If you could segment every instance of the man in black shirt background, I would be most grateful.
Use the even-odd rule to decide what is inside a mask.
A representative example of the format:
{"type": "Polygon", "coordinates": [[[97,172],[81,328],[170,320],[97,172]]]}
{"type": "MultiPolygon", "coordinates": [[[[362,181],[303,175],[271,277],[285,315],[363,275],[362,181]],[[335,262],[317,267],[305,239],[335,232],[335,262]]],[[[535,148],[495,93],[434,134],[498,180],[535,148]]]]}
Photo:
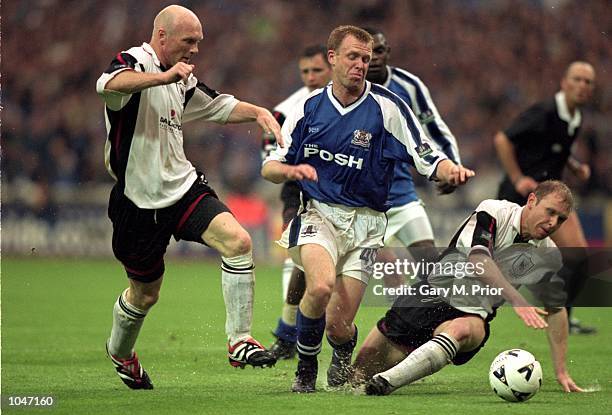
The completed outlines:
{"type": "MultiPolygon", "coordinates": [[[[571,148],[582,124],[582,114],[579,108],[589,101],[593,93],[595,77],[594,68],[588,62],[576,61],[569,65],[561,81],[561,90],[555,94],[554,98],[535,104],[522,113],[505,131],[500,131],[495,135],[494,142],[497,153],[506,173],[505,177],[499,188],[498,197],[523,205],[529,193],[537,187],[538,182],[550,179],[560,180],[565,166],[582,181],[588,181],[591,172],[588,164],[579,162],[571,154],[571,148]]],[[[552,238],[559,247],[585,248],[588,246],[583,230],[576,212],[572,212],[563,228],[552,238]]],[[[582,258],[571,258],[569,261],[574,272],[568,286],[568,302],[570,305],[584,283],[586,263],[582,258]]],[[[570,320],[570,332],[583,334],[594,333],[595,329],[582,326],[575,320],[570,320]]]]}

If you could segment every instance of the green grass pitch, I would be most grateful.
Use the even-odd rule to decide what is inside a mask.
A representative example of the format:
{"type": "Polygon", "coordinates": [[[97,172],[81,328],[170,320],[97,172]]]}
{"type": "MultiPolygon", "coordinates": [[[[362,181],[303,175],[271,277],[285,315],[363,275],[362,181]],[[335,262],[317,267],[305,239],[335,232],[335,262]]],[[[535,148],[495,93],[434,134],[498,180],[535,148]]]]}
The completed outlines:
{"type": "MultiPolygon", "coordinates": [[[[585,321],[598,326],[600,333],[589,337],[571,336],[568,364],[571,373],[580,386],[594,387],[600,391],[584,394],[563,394],[555,382],[545,334],[524,328],[510,308],[503,308],[493,324],[491,338],[484,349],[467,366],[447,368],[435,375],[386,397],[372,397],[343,392],[324,392],[325,373],[330,354],[326,344],[320,358],[319,392],[311,395],[296,395],[289,392],[296,361],[282,361],[273,369],[233,369],[227,363],[224,333],[224,314],[218,265],[201,262],[167,261],[167,270],[160,301],[147,317],[137,345],[137,350],[155,385],[154,391],[130,391],[122,384],[105,356],[104,343],[110,330],[112,304],[127,282],[122,269],[115,261],[55,260],[32,257],[21,259],[3,258],[1,270],[2,352],[2,413],[129,414],[314,414],[318,413],[417,414],[611,414],[612,407],[612,308],[580,309],[577,314],[585,321]],[[529,402],[518,404],[506,403],[492,393],[488,384],[488,367],[495,354],[514,346],[533,352],[543,365],[544,383],[540,392],[529,402]],[[52,395],[56,404],[50,409],[9,407],[8,396],[52,395]]],[[[280,310],[280,269],[261,266],[258,270],[253,335],[267,345],[271,344],[271,334],[280,310]]],[[[357,317],[362,340],[385,309],[363,306],[357,317]]]]}

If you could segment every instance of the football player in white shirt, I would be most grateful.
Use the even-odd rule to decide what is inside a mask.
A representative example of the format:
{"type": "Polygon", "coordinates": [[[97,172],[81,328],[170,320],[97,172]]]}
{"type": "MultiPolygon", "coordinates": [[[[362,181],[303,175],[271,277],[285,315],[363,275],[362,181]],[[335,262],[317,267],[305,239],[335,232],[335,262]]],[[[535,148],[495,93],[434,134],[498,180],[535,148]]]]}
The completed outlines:
{"type": "Polygon", "coordinates": [[[113,225],[113,252],[124,267],[129,279],[129,287],[118,297],[113,310],[113,325],[107,345],[108,355],[123,382],[132,389],[152,389],[153,385],[134,352],[134,346],[145,316],[158,299],[164,272],[164,253],[171,237],[205,244],[217,250],[222,256],[222,286],[226,309],[226,327],[229,363],[235,367],[273,365],[277,359],[250,335],[252,316],[254,281],[251,238],[208,185],[204,176],[186,159],[183,148],[182,123],[200,118],[222,124],[256,121],[264,131],[274,135],[283,146],[279,125],[268,110],[236,99],[230,95],[218,93],[197,80],[193,74],[194,66],[190,61],[203,37],[202,26],[197,16],[190,10],[173,4],[165,8],[155,17],[151,42],[117,54],[110,66],[97,82],[97,91],[105,101],[105,115],[108,134],[105,151],[106,168],[116,181],[111,194],[108,213],[113,225]]]}
{"type": "Polygon", "coordinates": [[[483,347],[489,336],[489,323],[495,316],[495,310],[504,300],[508,302],[526,326],[547,331],[557,380],[565,392],[579,392],[583,390],[571,379],[566,366],[568,319],[564,306],[565,294],[556,273],[561,267],[560,254],[549,236],[557,231],[573,210],[573,197],[569,188],[560,181],[544,181],[530,194],[525,207],[503,200],[485,200],[463,223],[453,238],[449,248],[437,263],[444,264],[472,263],[481,272],[474,272],[471,278],[448,273],[432,272],[426,280],[415,285],[413,291],[398,298],[393,306],[371,331],[362,346],[354,363],[353,383],[358,384],[367,380],[366,393],[372,395],[387,395],[399,388],[438,371],[450,363],[458,365],[465,364],[483,347]],[[532,255],[534,259],[519,275],[514,275],[517,259],[507,248],[521,246],[520,255],[532,255]],[[546,310],[531,306],[516,289],[523,284],[532,290],[545,306],[546,310]],[[434,287],[450,287],[455,291],[456,284],[466,284],[473,289],[455,298],[449,293],[440,290],[430,291],[434,287]],[[482,287],[489,287],[491,293],[482,291],[482,287]],[[551,250],[558,254],[551,256],[551,250]]]}

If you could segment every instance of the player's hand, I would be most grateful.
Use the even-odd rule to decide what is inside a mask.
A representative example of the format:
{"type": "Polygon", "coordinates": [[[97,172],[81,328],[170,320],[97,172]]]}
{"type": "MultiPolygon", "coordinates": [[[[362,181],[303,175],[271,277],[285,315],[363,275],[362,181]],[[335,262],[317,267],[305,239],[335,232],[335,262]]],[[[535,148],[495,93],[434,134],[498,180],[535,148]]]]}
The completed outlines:
{"type": "Polygon", "coordinates": [[[465,167],[461,165],[453,165],[450,169],[447,177],[445,181],[452,186],[457,186],[465,184],[470,178],[475,176],[475,172],[472,170],[465,167]]]}
{"type": "Polygon", "coordinates": [[[548,327],[547,323],[541,316],[549,314],[546,311],[540,308],[531,306],[512,306],[515,312],[528,327],[539,329],[543,329],[548,327]]]}
{"type": "Polygon", "coordinates": [[[278,122],[271,113],[268,109],[261,108],[257,116],[256,121],[263,131],[265,135],[269,136],[273,136],[280,147],[284,148],[285,144],[281,134],[281,130],[280,126],[278,122]]]}
{"type": "Polygon", "coordinates": [[[538,184],[532,177],[526,176],[522,176],[514,183],[514,187],[517,193],[518,193],[524,197],[527,197],[531,192],[535,190],[538,184]]]}
{"type": "Polygon", "coordinates": [[[317,181],[318,179],[317,173],[315,168],[308,164],[301,164],[293,166],[291,165],[286,165],[287,169],[285,175],[288,180],[306,180],[317,181]]]}
{"type": "Polygon", "coordinates": [[[561,386],[565,393],[566,392],[584,392],[584,390],[577,385],[569,375],[567,372],[562,372],[564,373],[557,374],[557,380],[558,382],[561,386]]]}
{"type": "Polygon", "coordinates": [[[574,172],[576,176],[580,181],[584,182],[588,181],[591,175],[591,170],[589,165],[585,163],[581,163],[578,167],[574,172]]]}
{"type": "Polygon", "coordinates": [[[193,71],[196,66],[192,64],[188,64],[184,62],[178,62],[171,68],[165,72],[168,81],[167,84],[178,82],[182,80],[186,82],[190,75],[193,71]]]}
{"type": "Polygon", "coordinates": [[[440,181],[435,184],[437,192],[440,195],[445,195],[453,193],[457,188],[458,186],[448,183],[440,181]]]}

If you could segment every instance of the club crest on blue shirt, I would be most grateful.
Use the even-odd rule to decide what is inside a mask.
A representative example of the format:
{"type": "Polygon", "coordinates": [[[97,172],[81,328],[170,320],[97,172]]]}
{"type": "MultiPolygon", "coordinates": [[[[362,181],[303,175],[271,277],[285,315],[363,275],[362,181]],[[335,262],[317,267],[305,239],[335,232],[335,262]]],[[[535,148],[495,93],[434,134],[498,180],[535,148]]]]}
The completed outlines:
{"type": "Polygon", "coordinates": [[[364,148],[368,148],[370,147],[370,143],[372,136],[372,134],[366,131],[362,130],[355,130],[353,134],[353,137],[351,141],[351,144],[359,146],[364,148]]]}
{"type": "Polygon", "coordinates": [[[430,146],[426,143],[422,143],[422,144],[416,147],[415,149],[417,153],[420,158],[424,158],[433,152],[433,151],[430,146]]]}

